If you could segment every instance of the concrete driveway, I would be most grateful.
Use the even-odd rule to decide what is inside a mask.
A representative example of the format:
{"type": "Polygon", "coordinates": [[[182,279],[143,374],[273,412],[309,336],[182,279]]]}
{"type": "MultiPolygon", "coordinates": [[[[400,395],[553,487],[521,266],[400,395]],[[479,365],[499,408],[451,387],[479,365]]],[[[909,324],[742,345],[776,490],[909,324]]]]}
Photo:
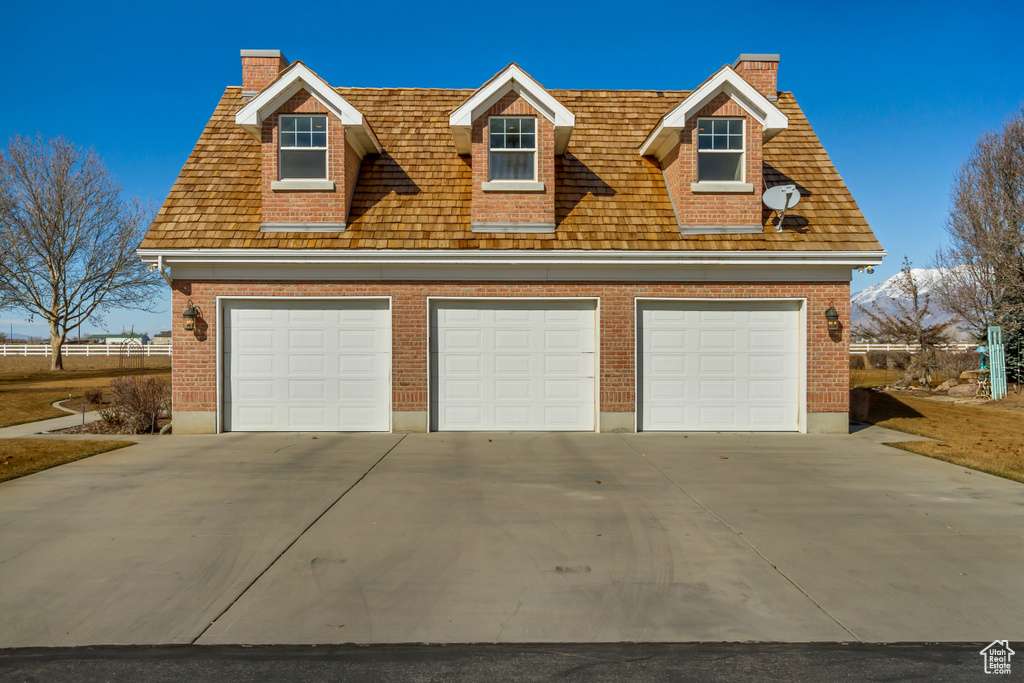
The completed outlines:
{"type": "Polygon", "coordinates": [[[345,435],[250,434],[156,439],[0,485],[0,647],[118,644],[695,641],[986,641],[1024,637],[1024,486],[876,444],[868,436],[505,434],[345,435]]]}

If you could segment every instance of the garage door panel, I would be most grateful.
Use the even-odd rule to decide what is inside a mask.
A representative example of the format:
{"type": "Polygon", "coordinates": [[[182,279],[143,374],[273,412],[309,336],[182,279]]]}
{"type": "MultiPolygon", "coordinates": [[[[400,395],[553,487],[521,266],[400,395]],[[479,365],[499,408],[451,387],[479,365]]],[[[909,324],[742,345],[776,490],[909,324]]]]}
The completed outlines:
{"type": "Polygon", "coordinates": [[[225,364],[232,368],[233,372],[240,372],[248,376],[262,375],[273,376],[276,371],[276,360],[274,355],[267,354],[240,353],[226,354],[225,364]]]}
{"type": "Polygon", "coordinates": [[[543,359],[543,371],[545,377],[557,377],[561,376],[578,377],[585,375],[584,363],[587,362],[593,363],[594,359],[591,354],[544,354],[543,359]]]}
{"type": "Polygon", "coordinates": [[[530,330],[493,330],[493,349],[500,351],[529,351],[533,349],[535,345],[533,332],[530,330]]]}
{"type": "Polygon", "coordinates": [[[441,341],[441,346],[446,352],[467,351],[479,351],[483,349],[483,333],[478,330],[471,330],[451,329],[442,332],[443,338],[441,341]]]}
{"type": "Polygon", "coordinates": [[[441,361],[443,365],[446,375],[454,376],[465,375],[475,376],[479,375],[482,370],[483,364],[482,358],[476,354],[471,355],[444,355],[441,361]]]}
{"type": "Polygon", "coordinates": [[[441,397],[448,400],[482,400],[484,396],[483,383],[477,379],[458,380],[446,379],[441,384],[442,391],[441,397]]]}
{"type": "Polygon", "coordinates": [[[738,392],[736,381],[728,380],[711,380],[703,379],[698,381],[698,395],[700,400],[705,401],[727,400],[732,401],[736,401],[738,392]]]}
{"type": "Polygon", "coordinates": [[[737,372],[737,358],[733,355],[723,355],[701,354],[698,357],[698,366],[700,375],[704,377],[725,375],[730,376],[735,376],[737,372]]]}
{"type": "Polygon", "coordinates": [[[750,331],[747,336],[747,349],[750,351],[785,351],[787,348],[792,349],[792,345],[787,343],[787,339],[788,335],[783,331],[750,331]]]}
{"type": "Polygon", "coordinates": [[[431,313],[431,381],[436,393],[431,413],[435,429],[477,430],[594,429],[596,366],[596,316],[593,302],[559,302],[528,300],[509,301],[437,302],[431,313]],[[475,381],[471,395],[452,381],[475,381]]]}
{"type": "Polygon", "coordinates": [[[493,356],[493,372],[495,377],[521,376],[532,377],[534,369],[534,359],[532,355],[521,354],[517,355],[497,354],[493,356]]]}
{"type": "Polygon", "coordinates": [[[253,407],[243,406],[237,410],[237,422],[242,429],[256,427],[264,428],[268,425],[274,425],[276,422],[276,408],[268,406],[253,407]]]}
{"type": "Polygon", "coordinates": [[[225,309],[223,408],[226,429],[238,431],[339,430],[387,431],[390,420],[390,312],[386,301],[356,300],[280,300],[228,302],[225,309]]]}
{"type": "Polygon", "coordinates": [[[503,379],[496,379],[494,382],[494,399],[502,401],[507,400],[513,401],[518,400],[529,400],[533,393],[532,380],[528,379],[513,380],[503,379]]]}
{"type": "Polygon", "coordinates": [[[578,426],[584,418],[582,410],[578,405],[564,406],[550,406],[542,406],[543,416],[543,426],[548,429],[557,430],[569,430],[578,429],[578,426]]]}
{"type": "Polygon", "coordinates": [[[241,352],[263,350],[272,350],[275,346],[275,335],[273,330],[244,330],[239,333],[237,337],[237,344],[234,351],[241,352]]]}
{"type": "Polygon", "coordinates": [[[287,350],[326,350],[326,331],[320,330],[289,330],[287,333],[287,350]]]}
{"type": "Polygon", "coordinates": [[[713,327],[718,325],[730,327],[731,328],[736,326],[738,322],[736,312],[725,309],[713,310],[698,311],[697,315],[698,323],[702,326],[708,326],[713,327]]]}
{"type": "Polygon", "coordinates": [[[507,308],[492,311],[485,313],[481,318],[489,315],[496,324],[512,323],[518,326],[524,323],[528,324],[531,323],[534,312],[528,309],[523,309],[507,308]]]}
{"type": "Polygon", "coordinates": [[[327,366],[326,356],[320,354],[306,354],[302,355],[290,355],[287,360],[288,362],[288,374],[292,376],[301,375],[322,375],[326,372],[327,366]]]}
{"type": "Polygon", "coordinates": [[[734,330],[706,330],[700,329],[697,334],[698,343],[697,349],[703,351],[726,352],[736,351],[738,347],[737,341],[738,333],[734,330]]]}
{"type": "Polygon", "coordinates": [[[727,431],[750,430],[797,430],[799,417],[799,305],[794,302],[645,302],[641,304],[638,326],[641,429],[650,430],[704,430],[727,431]]]}

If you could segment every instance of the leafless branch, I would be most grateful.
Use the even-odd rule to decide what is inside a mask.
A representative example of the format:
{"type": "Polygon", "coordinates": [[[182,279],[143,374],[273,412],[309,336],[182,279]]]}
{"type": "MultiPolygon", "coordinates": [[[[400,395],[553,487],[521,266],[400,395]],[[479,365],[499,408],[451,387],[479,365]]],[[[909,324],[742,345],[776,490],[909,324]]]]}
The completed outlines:
{"type": "Polygon", "coordinates": [[[69,332],[88,321],[98,321],[105,312],[117,308],[149,310],[162,281],[137,258],[135,251],[150,222],[151,210],[136,200],[124,200],[121,188],[94,151],[80,149],[63,138],[33,140],[18,136],[11,139],[4,154],[0,154],[0,301],[8,307],[42,318],[49,326],[54,353],[52,369],[63,369],[60,349],[69,332]]]}

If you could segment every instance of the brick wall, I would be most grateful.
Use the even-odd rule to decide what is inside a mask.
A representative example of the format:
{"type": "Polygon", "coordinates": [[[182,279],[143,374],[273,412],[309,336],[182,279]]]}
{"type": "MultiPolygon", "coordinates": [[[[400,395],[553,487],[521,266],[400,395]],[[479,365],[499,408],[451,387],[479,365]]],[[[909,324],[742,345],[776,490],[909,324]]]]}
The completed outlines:
{"type": "Polygon", "coordinates": [[[513,92],[501,98],[496,104],[474,121],[471,135],[472,145],[472,194],[471,219],[473,223],[490,222],[554,223],[555,217],[554,201],[555,181],[554,126],[548,119],[541,115],[520,96],[513,92]],[[489,155],[488,116],[535,116],[537,120],[537,180],[545,184],[544,192],[483,192],[482,183],[489,181],[488,168],[489,155]]]}
{"type": "Polygon", "coordinates": [[[741,61],[734,69],[741,75],[763,95],[770,98],[777,96],[777,76],[779,63],[775,61],[741,61]]]}
{"type": "Polygon", "coordinates": [[[666,182],[681,226],[732,225],[760,224],[761,219],[763,130],[761,125],[724,93],[717,96],[695,115],[680,134],[680,146],[662,161],[666,182]],[[697,135],[698,117],[742,117],[745,121],[745,182],[753,184],[753,192],[746,194],[712,194],[691,192],[691,183],[698,181],[698,142],[697,135]]]}
{"type": "MultiPolygon", "coordinates": [[[[195,335],[174,330],[173,397],[176,411],[213,411],[216,407],[216,347],[215,296],[392,296],[393,353],[392,366],[393,411],[422,411],[427,409],[427,297],[600,297],[600,410],[604,412],[632,412],[635,408],[635,297],[700,298],[807,298],[807,412],[812,413],[848,411],[848,334],[833,339],[826,330],[824,312],[833,301],[845,325],[849,320],[849,282],[751,283],[460,283],[429,282],[311,283],[231,283],[174,281],[172,311],[181,312],[190,297],[203,313],[195,335]]],[[[181,325],[180,314],[174,324],[181,325]]]]}
{"type": "Polygon", "coordinates": [[[282,70],[288,66],[288,62],[282,57],[262,57],[242,56],[243,91],[259,91],[274,80],[282,70]]]}
{"type": "Polygon", "coordinates": [[[344,128],[339,119],[333,115],[315,98],[303,89],[298,92],[263,122],[261,139],[262,143],[262,221],[273,223],[306,222],[344,222],[347,218],[347,210],[360,164],[358,155],[346,144],[344,128]],[[279,114],[308,113],[328,114],[328,150],[327,167],[328,179],[335,181],[335,189],[331,191],[273,191],[270,184],[279,179],[278,163],[279,125],[279,114]]]}

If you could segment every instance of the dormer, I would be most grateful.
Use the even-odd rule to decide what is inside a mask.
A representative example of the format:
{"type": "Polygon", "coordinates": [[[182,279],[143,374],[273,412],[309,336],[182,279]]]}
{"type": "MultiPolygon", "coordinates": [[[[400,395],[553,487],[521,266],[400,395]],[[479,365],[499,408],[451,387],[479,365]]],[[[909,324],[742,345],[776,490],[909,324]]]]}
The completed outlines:
{"type": "Polygon", "coordinates": [[[575,122],[575,116],[514,62],[491,78],[450,115],[450,124],[457,154],[468,156],[472,171],[472,195],[471,220],[473,232],[496,233],[553,233],[555,229],[555,156],[565,153],[575,122]]]}
{"type": "Polygon", "coordinates": [[[761,199],[763,191],[763,144],[788,127],[788,119],[769,98],[777,99],[775,89],[778,55],[742,55],[733,66],[724,66],[692,92],[673,110],[664,115],[639,149],[641,155],[654,156],[659,162],[682,234],[758,233],[763,231],[761,199]],[[740,74],[751,75],[753,84],[740,74]]]}
{"type": "Polygon", "coordinates": [[[236,115],[235,121],[261,142],[262,177],[261,232],[340,232],[344,230],[362,159],[368,154],[380,153],[383,149],[364,116],[300,61],[289,64],[278,51],[256,51],[242,50],[243,74],[246,87],[259,86],[249,101],[236,115]],[[281,70],[272,79],[267,71],[276,64],[281,70]]]}

